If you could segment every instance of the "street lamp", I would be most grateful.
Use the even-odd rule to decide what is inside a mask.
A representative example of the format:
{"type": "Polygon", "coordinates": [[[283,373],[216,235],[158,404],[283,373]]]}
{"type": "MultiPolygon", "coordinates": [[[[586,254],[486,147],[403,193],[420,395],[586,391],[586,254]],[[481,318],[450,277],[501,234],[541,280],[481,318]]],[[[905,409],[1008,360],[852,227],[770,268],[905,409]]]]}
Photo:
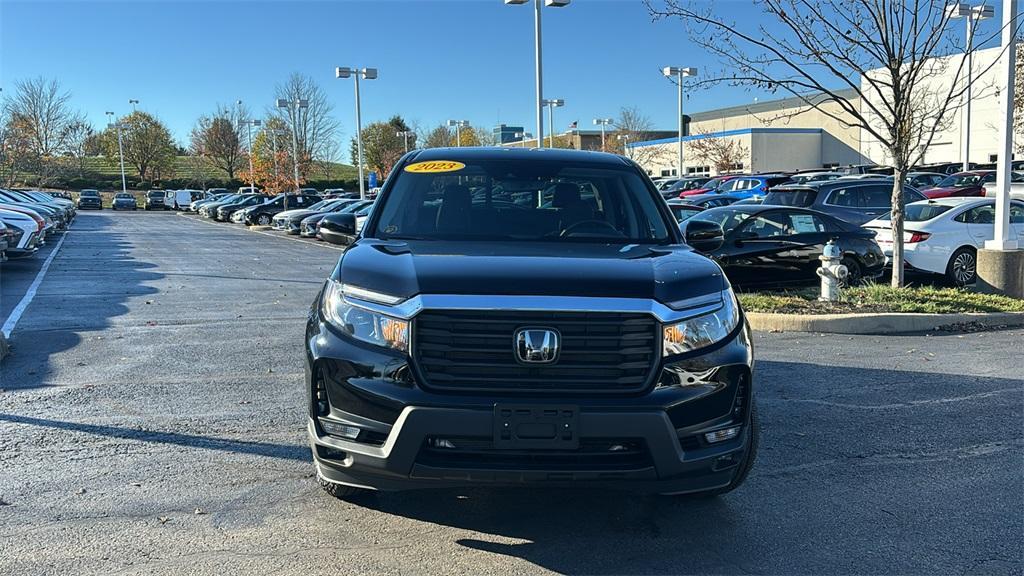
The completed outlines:
{"type": "Polygon", "coordinates": [[[377,79],[378,75],[377,68],[362,68],[336,67],[336,78],[346,78],[353,77],[355,86],[355,100],[357,135],[357,157],[360,198],[364,200],[366,195],[363,177],[363,148],[361,132],[361,104],[359,86],[359,81],[360,77],[367,80],[377,79]]]}
{"type": "Polygon", "coordinates": [[[662,68],[663,75],[669,78],[676,77],[678,92],[678,176],[683,176],[683,170],[684,158],[683,145],[684,127],[682,105],[683,101],[682,97],[683,77],[697,76],[697,68],[689,67],[684,68],[671,66],[662,68]]]}
{"type": "Polygon", "coordinates": [[[120,167],[122,183],[122,192],[126,193],[126,182],[123,153],[122,132],[127,126],[120,122],[112,123],[114,112],[108,111],[104,113],[108,116],[108,128],[116,128],[118,139],[120,167]]]}
{"type": "Polygon", "coordinates": [[[631,153],[628,147],[628,141],[632,136],[629,134],[619,134],[616,138],[623,143],[623,148],[626,156],[632,159],[631,153]]]}
{"type": "Polygon", "coordinates": [[[966,40],[965,53],[967,60],[965,97],[966,101],[962,118],[962,136],[961,136],[963,171],[969,171],[969,156],[972,86],[973,62],[973,49],[974,33],[978,21],[994,17],[994,8],[984,4],[972,6],[966,3],[959,2],[947,5],[946,9],[950,19],[966,18],[966,40]]]}
{"type": "Polygon", "coordinates": [[[415,133],[411,131],[397,131],[396,134],[397,137],[402,137],[404,140],[404,149],[406,153],[409,151],[409,137],[414,135],[415,133]]]}
{"type": "Polygon", "coordinates": [[[286,134],[286,130],[278,128],[270,128],[268,124],[264,131],[269,134],[272,148],[272,153],[274,165],[274,171],[275,183],[279,176],[279,170],[276,143],[278,137],[286,134]]]}
{"type": "Polygon", "coordinates": [[[554,148],[554,121],[553,112],[555,107],[560,107],[565,105],[565,101],[562,99],[541,99],[542,105],[547,106],[549,110],[549,148],[554,148]]]}
{"type": "MultiPolygon", "coordinates": [[[[277,99],[276,104],[277,108],[288,109],[290,114],[293,115],[291,129],[292,139],[294,176],[296,191],[300,189],[300,182],[298,162],[297,142],[298,114],[297,110],[308,108],[308,99],[296,98],[292,100],[286,99],[277,99]]],[[[287,195],[284,201],[285,208],[287,208],[287,195]]]]}
{"type": "Polygon", "coordinates": [[[252,148],[252,139],[251,130],[253,126],[259,126],[262,124],[260,120],[256,119],[247,119],[239,122],[247,127],[247,137],[248,159],[250,176],[251,190],[255,191],[255,178],[252,157],[253,153],[252,148]]]}
{"type": "Polygon", "coordinates": [[[606,126],[613,124],[614,120],[610,118],[599,118],[593,120],[594,125],[601,125],[601,150],[604,151],[606,150],[605,142],[606,136],[606,126]]]}
{"type": "Polygon", "coordinates": [[[461,128],[469,126],[469,121],[463,120],[447,120],[447,126],[454,126],[456,131],[456,146],[461,148],[461,128]]]}
{"type": "MultiPolygon", "coordinates": [[[[543,105],[542,72],[542,54],[541,15],[542,11],[541,0],[534,0],[535,28],[535,72],[536,94],[535,108],[536,122],[536,134],[538,141],[538,147],[543,147],[543,105]]],[[[545,6],[556,8],[568,6],[571,0],[544,0],[545,6]]],[[[504,0],[505,4],[514,5],[526,4],[529,0],[504,0]]]]}
{"type": "Polygon", "coordinates": [[[132,105],[133,110],[133,114],[136,110],[136,105],[139,104],[139,100],[135,99],[130,99],[128,104],[132,105]]]}

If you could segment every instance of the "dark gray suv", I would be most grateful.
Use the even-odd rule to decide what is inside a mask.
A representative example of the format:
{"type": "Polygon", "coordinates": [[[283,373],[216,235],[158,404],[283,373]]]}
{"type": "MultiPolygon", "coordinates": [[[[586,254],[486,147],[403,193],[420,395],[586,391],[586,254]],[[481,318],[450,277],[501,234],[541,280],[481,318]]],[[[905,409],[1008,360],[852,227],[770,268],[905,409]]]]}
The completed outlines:
{"type": "MultiPolygon", "coordinates": [[[[793,206],[814,209],[831,215],[853,224],[861,225],[890,211],[891,207],[892,179],[881,179],[875,180],[836,180],[795,185],[782,185],[772,188],[763,201],[763,205],[793,206]]],[[[926,199],[926,197],[913,187],[904,186],[904,202],[909,203],[926,199]]]]}

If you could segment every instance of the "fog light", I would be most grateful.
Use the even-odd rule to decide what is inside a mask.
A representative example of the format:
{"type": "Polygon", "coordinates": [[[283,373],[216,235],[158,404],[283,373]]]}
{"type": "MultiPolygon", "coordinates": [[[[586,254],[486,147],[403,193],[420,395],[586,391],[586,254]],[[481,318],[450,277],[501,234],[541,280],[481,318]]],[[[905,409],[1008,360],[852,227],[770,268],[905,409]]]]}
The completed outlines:
{"type": "Polygon", "coordinates": [[[733,426],[735,427],[725,428],[711,432],[705,433],[704,437],[708,443],[715,443],[735,438],[739,434],[741,427],[739,426],[733,426]]]}
{"type": "Polygon", "coordinates": [[[453,449],[456,448],[454,443],[447,439],[431,438],[429,441],[430,445],[435,448],[453,449]]]}
{"type": "Polygon", "coordinates": [[[353,440],[357,438],[360,432],[359,428],[331,421],[324,419],[320,419],[321,426],[328,435],[349,439],[353,440]]]}

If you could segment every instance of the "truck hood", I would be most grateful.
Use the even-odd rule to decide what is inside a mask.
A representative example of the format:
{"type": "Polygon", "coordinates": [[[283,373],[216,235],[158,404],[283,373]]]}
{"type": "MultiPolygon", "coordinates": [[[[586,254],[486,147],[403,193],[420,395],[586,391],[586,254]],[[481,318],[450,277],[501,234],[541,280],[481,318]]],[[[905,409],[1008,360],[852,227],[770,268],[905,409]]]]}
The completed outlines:
{"type": "Polygon", "coordinates": [[[532,243],[417,241],[389,241],[362,239],[344,253],[332,275],[333,279],[371,290],[405,298],[421,294],[529,295],[645,298],[668,303],[719,292],[728,285],[718,265],[684,245],[660,246],[536,242],[532,243]]]}

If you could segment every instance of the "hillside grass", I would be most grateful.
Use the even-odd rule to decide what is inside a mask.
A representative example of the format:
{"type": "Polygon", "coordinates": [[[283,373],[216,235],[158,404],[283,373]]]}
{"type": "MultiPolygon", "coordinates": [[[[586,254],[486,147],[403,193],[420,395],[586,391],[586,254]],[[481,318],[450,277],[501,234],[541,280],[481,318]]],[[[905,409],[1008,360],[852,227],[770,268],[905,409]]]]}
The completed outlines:
{"type": "MultiPolygon", "coordinates": [[[[86,158],[84,164],[86,172],[112,178],[120,178],[120,164],[116,159],[112,160],[102,156],[86,158]]],[[[340,180],[357,178],[357,171],[354,166],[340,163],[329,163],[329,174],[325,176],[318,172],[313,175],[313,180],[340,180]]],[[[173,174],[167,179],[186,179],[193,177],[193,169],[190,163],[191,159],[187,156],[176,156],[173,174]]],[[[202,163],[201,172],[208,179],[227,179],[227,174],[204,159],[202,163]]],[[[138,173],[135,168],[126,163],[125,168],[126,177],[138,179],[138,173]]]]}
{"type": "Polygon", "coordinates": [[[834,302],[822,302],[817,300],[819,288],[811,288],[780,292],[743,293],[737,295],[746,312],[756,312],[815,314],[850,313],[969,313],[1024,312],[1024,301],[1004,296],[978,293],[962,288],[924,286],[918,287],[894,288],[880,283],[842,289],[841,300],[834,302]]]}

